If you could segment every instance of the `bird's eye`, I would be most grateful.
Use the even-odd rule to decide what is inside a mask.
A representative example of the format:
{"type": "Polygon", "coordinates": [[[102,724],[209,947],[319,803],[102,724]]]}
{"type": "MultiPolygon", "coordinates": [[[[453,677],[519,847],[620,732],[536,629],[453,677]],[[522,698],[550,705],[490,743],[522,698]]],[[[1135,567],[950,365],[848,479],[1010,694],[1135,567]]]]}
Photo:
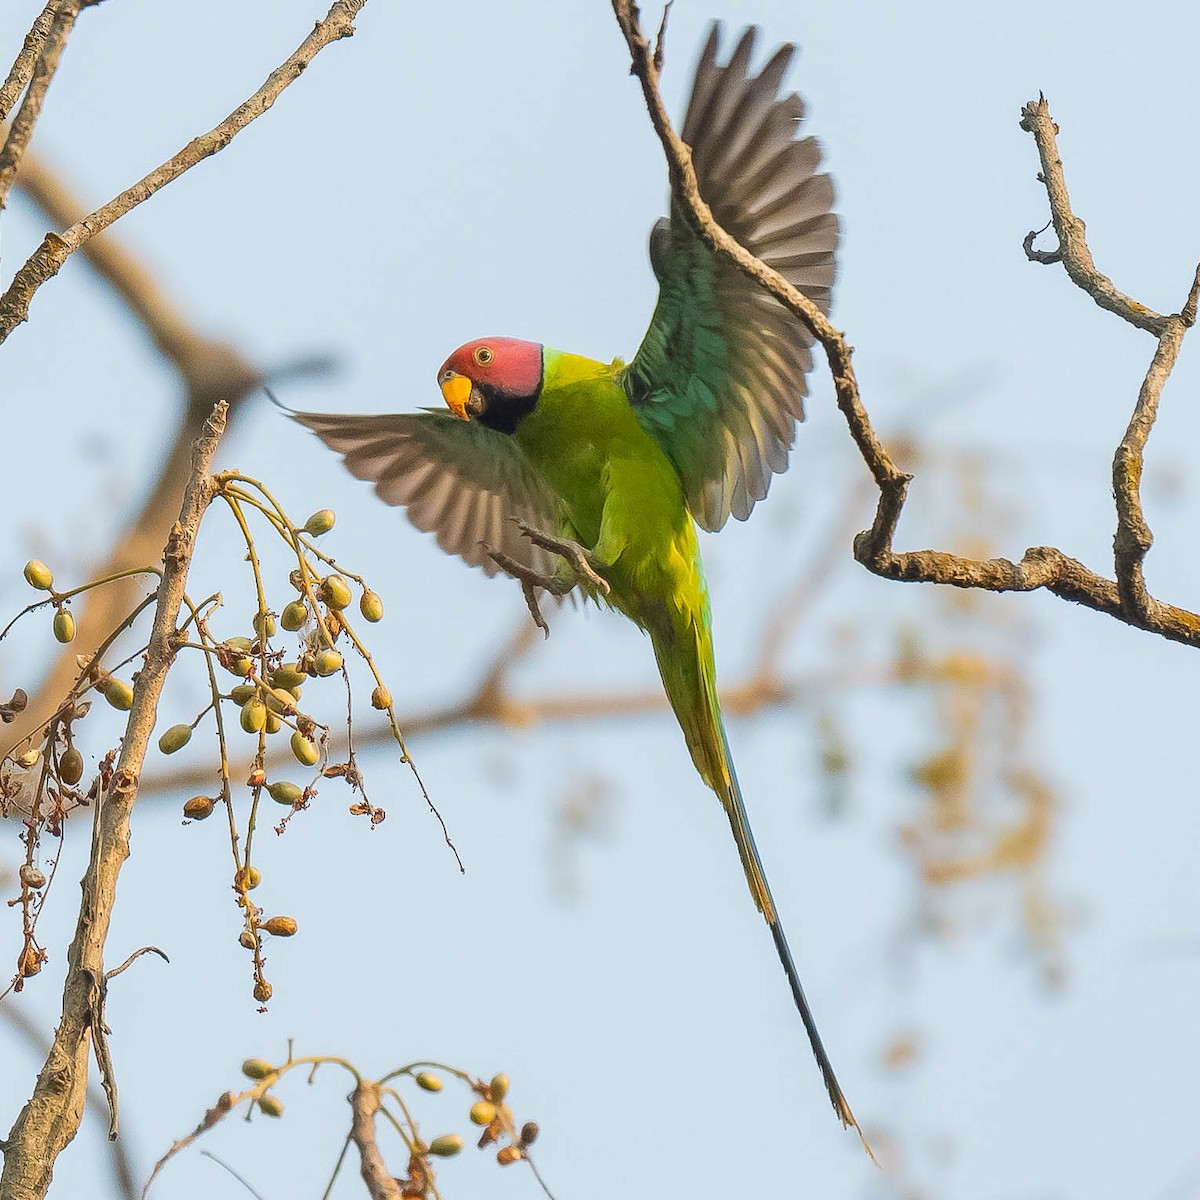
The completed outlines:
{"type": "Polygon", "coordinates": [[[492,362],[494,357],[493,351],[489,347],[481,346],[476,349],[473,356],[475,361],[478,365],[485,366],[492,362]]]}
{"type": "Polygon", "coordinates": [[[453,377],[454,373],[451,369],[444,369],[439,377],[439,382],[444,383],[453,377]]]}

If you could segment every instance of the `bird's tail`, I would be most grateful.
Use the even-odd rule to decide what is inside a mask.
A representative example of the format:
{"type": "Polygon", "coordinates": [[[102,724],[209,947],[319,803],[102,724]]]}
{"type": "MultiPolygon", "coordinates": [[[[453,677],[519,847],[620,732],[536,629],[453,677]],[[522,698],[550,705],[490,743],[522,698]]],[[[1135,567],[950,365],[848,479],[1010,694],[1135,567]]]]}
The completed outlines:
{"type": "Polygon", "coordinates": [[[724,806],[752,896],[767,923],[834,1109],[845,1126],[857,1130],[869,1155],[874,1158],[838,1082],[802,986],[755,842],[734,768],[717,697],[711,635],[705,624],[684,611],[649,629],[664,686],[698,772],[720,799],[724,806]]]}

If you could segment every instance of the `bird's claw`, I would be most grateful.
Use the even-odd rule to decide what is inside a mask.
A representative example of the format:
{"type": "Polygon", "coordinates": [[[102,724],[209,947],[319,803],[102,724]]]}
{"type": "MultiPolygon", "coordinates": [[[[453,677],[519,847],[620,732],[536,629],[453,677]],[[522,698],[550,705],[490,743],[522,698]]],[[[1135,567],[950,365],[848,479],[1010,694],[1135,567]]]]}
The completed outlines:
{"type": "Polygon", "coordinates": [[[536,545],[562,558],[575,574],[575,580],[569,582],[557,576],[541,574],[485,542],[480,543],[486,554],[499,568],[519,582],[532,619],[547,638],[551,631],[540,611],[537,598],[537,588],[559,597],[567,595],[579,580],[585,580],[603,594],[608,595],[611,587],[598,573],[592,563],[590,553],[576,542],[547,535],[519,519],[514,519],[523,536],[536,545]]]}
{"type": "Polygon", "coordinates": [[[577,578],[585,580],[606,596],[610,593],[610,585],[598,572],[593,563],[593,555],[581,545],[573,540],[553,537],[542,532],[520,519],[515,519],[516,524],[525,538],[534,544],[564,559],[572,569],[577,578]]]}

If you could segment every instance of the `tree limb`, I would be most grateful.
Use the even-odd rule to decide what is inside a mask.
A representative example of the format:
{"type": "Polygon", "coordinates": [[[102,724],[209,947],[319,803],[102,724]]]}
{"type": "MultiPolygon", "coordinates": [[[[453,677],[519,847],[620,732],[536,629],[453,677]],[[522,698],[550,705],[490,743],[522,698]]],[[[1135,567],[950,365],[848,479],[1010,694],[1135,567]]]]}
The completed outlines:
{"type": "Polygon", "coordinates": [[[704,244],[731,261],[803,322],[824,347],[839,404],[852,437],[880,492],[873,525],[854,539],[854,558],[873,573],[892,580],[929,582],[994,591],[1045,590],[1171,640],[1200,648],[1200,615],[1151,598],[1142,579],[1142,563],[1151,540],[1139,499],[1143,450],[1156,413],[1158,398],[1176,359],[1184,332],[1195,320],[1199,284],[1194,284],[1182,313],[1164,317],[1125,296],[1096,270],[1085,242],[1083,224],[1071,211],[1055,140],[1056,130],[1044,99],[1024,106],[1021,125],[1036,136],[1062,260],[1071,278],[1101,306],[1159,338],[1159,345],[1142,388],[1131,423],[1114,460],[1114,487],[1119,525],[1114,543],[1115,582],[1093,572],[1055,547],[1031,547],[1017,564],[1005,558],[977,560],[941,551],[894,552],[892,544],[911,477],[899,469],[874,431],[861,398],[851,362],[852,350],[845,338],[808,298],[750,253],[719,226],[701,196],[689,149],[671,127],[658,87],[659,67],[639,24],[637,5],[630,0],[612,0],[613,10],[632,57],[631,73],[638,78],[652,124],[665,153],[673,197],[704,244]]]}
{"type": "Polygon", "coordinates": [[[164,554],[164,570],[145,660],[138,677],[122,747],[109,788],[97,799],[91,856],[82,884],[82,899],[75,936],[69,949],[62,1018],[31,1097],[18,1116],[4,1149],[4,1163],[0,1181],[0,1200],[35,1200],[46,1195],[57,1156],[74,1137],[82,1117],[87,1091],[87,1065],[96,979],[104,977],[104,952],[120,870],[129,852],[130,822],[146,752],[154,727],[158,702],[176,653],[175,632],[200,521],[214,493],[208,470],[226,422],[226,406],[218,404],[194,448],[191,470],[179,517],[170,534],[164,554]]]}
{"type": "Polygon", "coordinates": [[[270,74],[264,84],[215,128],[188,143],[181,151],[90,215],[59,234],[49,232],[38,249],[17,272],[6,292],[0,298],[0,344],[26,319],[33,296],[42,285],[57,274],[69,256],[118,219],[208,157],[224,149],[242,129],[270,109],[283,90],[296,80],[319,52],[330,43],[353,34],[353,20],[367,0],[335,0],[327,14],[291,56],[270,74]]]}

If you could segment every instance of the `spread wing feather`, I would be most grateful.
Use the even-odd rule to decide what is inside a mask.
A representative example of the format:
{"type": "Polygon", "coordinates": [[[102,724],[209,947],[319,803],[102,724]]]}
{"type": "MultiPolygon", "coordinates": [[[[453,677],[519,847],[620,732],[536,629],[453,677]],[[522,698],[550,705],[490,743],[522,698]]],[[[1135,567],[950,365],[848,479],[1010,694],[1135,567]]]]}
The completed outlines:
{"type": "Polygon", "coordinates": [[[404,506],[412,523],[422,531],[434,533],[441,548],[494,576],[499,569],[482,548],[484,542],[541,574],[553,574],[555,559],[522,536],[511,518],[520,518],[537,528],[555,532],[561,524],[558,501],[548,487],[531,469],[515,440],[473,422],[461,421],[448,412],[426,410],[413,413],[376,415],[350,415],[289,412],[294,419],[311,430],[344,459],[345,465],[357,478],[373,483],[376,492],[387,504],[404,506]]]}
{"type": "MultiPolygon", "coordinates": [[[[658,221],[651,233],[650,258],[661,289],[651,325],[623,380],[641,423],[656,439],[679,471],[693,516],[705,529],[719,530],[731,514],[743,520],[767,491],[772,473],[783,472],[803,406],[813,338],[804,325],[743,274],[705,247],[674,203],[671,216],[658,221]]],[[[784,276],[823,310],[829,309],[839,231],[830,177],[817,173],[821,152],[815,138],[795,139],[804,108],[799,95],[777,95],[795,48],[783,45],[755,77],[748,72],[756,30],[746,30],[726,64],[718,64],[719,26],[714,25],[700,58],[681,135],[692,151],[700,190],[719,224],[744,246],[784,276]]]]}

